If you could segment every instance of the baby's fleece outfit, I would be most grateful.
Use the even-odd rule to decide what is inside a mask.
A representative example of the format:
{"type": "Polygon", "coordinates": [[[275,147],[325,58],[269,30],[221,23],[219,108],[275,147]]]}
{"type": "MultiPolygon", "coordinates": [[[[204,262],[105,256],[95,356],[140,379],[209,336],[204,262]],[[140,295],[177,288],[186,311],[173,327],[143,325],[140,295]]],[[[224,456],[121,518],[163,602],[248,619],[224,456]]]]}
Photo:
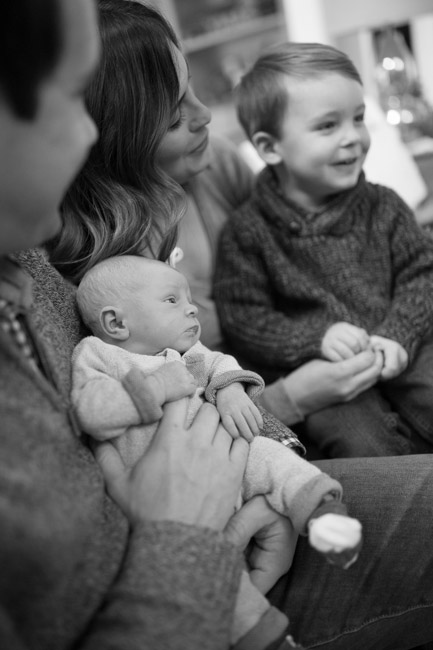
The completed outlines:
{"type": "MultiPolygon", "coordinates": [[[[130,370],[138,369],[149,375],[167,362],[176,361],[184,363],[196,380],[198,388],[190,400],[187,419],[190,423],[205,400],[215,405],[217,390],[236,382],[243,383],[250,398],[254,399],[263,390],[263,381],[259,375],[241,368],[232,356],[210,350],[198,342],[182,355],[169,348],[154,356],[133,353],[109,344],[92,335],[81,340],[73,352],[72,399],[81,428],[97,440],[111,439],[127,465],[131,466],[141,457],[156,431],[158,424],[144,425],[129,394],[122,385],[122,381],[130,370]]],[[[276,441],[259,434],[251,443],[243,481],[241,498],[246,501],[257,495],[264,495],[273,509],[289,518],[298,533],[306,535],[308,520],[326,512],[345,514],[345,506],[341,503],[342,489],[340,483],[300,457],[296,452],[276,441]]],[[[251,584],[246,573],[242,580],[235,616],[235,640],[247,632],[251,625],[251,617],[260,617],[268,606],[266,600],[251,584]],[[246,599],[250,603],[245,607],[246,599]]]]}

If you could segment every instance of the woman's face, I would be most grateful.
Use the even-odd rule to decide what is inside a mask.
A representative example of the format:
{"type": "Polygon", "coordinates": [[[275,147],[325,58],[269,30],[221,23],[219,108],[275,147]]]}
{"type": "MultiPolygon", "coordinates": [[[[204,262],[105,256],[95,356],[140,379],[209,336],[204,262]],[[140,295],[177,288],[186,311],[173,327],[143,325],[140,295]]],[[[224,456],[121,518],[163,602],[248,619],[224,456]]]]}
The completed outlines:
{"type": "Polygon", "coordinates": [[[177,66],[179,78],[179,101],[169,129],[163,138],[157,151],[156,160],[160,167],[165,172],[174,180],[180,184],[186,183],[189,179],[205,169],[210,162],[210,154],[208,144],[209,135],[207,126],[211,118],[211,112],[196,97],[189,84],[189,71],[184,57],[177,48],[173,48],[173,54],[177,66]]]}

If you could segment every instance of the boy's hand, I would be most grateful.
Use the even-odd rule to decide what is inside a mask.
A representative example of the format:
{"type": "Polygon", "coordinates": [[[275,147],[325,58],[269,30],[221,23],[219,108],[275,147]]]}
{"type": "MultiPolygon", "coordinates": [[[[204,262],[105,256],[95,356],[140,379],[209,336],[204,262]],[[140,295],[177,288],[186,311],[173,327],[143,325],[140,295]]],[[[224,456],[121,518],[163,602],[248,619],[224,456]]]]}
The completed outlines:
{"type": "Polygon", "coordinates": [[[254,436],[259,434],[259,430],[263,425],[262,417],[259,410],[247,395],[241,383],[234,383],[217,391],[216,400],[216,405],[224,427],[234,439],[241,436],[251,443],[254,436]]]}
{"type": "Polygon", "coordinates": [[[321,346],[321,352],[324,358],[336,362],[341,361],[352,357],[368,348],[370,344],[370,338],[367,332],[363,329],[346,322],[337,322],[328,329],[323,338],[321,346]]]}
{"type": "Polygon", "coordinates": [[[370,337],[374,349],[380,351],[383,355],[384,362],[381,373],[380,378],[384,380],[388,380],[398,376],[405,370],[408,364],[408,355],[406,351],[398,342],[384,337],[374,335],[370,337]]]}
{"type": "Polygon", "coordinates": [[[197,389],[197,385],[193,375],[189,372],[184,364],[178,361],[173,361],[165,364],[152,373],[157,380],[161,382],[161,389],[165,394],[161,405],[167,402],[175,401],[179,399],[193,395],[197,389]]]}

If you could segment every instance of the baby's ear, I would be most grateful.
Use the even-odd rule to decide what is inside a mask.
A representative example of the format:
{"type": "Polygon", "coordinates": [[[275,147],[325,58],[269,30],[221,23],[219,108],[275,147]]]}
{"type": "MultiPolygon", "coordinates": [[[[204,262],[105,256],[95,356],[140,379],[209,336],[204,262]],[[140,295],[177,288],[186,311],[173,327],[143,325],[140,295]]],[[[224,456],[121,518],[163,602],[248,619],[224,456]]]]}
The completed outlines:
{"type": "Polygon", "coordinates": [[[260,131],[252,135],[252,142],[262,160],[268,165],[275,165],[281,163],[281,158],[277,146],[278,142],[276,138],[268,133],[263,131],[260,131]]]}
{"type": "Polygon", "coordinates": [[[123,311],[119,308],[108,306],[103,308],[102,308],[100,316],[100,323],[103,333],[109,338],[121,341],[124,341],[128,339],[130,334],[124,316],[123,311]]]}

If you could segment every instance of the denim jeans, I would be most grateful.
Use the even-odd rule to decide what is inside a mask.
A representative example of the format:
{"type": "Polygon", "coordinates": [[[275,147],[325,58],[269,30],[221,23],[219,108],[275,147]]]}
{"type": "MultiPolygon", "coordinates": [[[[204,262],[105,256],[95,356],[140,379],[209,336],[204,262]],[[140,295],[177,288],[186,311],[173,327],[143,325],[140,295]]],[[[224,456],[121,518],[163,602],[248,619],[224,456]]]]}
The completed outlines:
{"type": "Polygon", "coordinates": [[[271,602],[289,615],[293,637],[307,648],[319,648],[323,650],[405,650],[433,641],[433,456],[425,454],[400,457],[325,460],[315,463],[321,469],[340,481],[344,490],[344,498],[351,516],[357,517],[363,524],[364,544],[357,562],[346,571],[330,565],[310,547],[305,538],[300,538],[292,567],[287,575],[282,578],[268,595],[271,602]]]}
{"type": "Polygon", "coordinates": [[[422,346],[410,367],[398,377],[386,382],[380,382],[351,401],[331,406],[309,416],[304,423],[304,430],[307,437],[318,446],[323,455],[330,458],[343,457],[389,456],[433,452],[433,344],[429,342],[422,346]]]}

